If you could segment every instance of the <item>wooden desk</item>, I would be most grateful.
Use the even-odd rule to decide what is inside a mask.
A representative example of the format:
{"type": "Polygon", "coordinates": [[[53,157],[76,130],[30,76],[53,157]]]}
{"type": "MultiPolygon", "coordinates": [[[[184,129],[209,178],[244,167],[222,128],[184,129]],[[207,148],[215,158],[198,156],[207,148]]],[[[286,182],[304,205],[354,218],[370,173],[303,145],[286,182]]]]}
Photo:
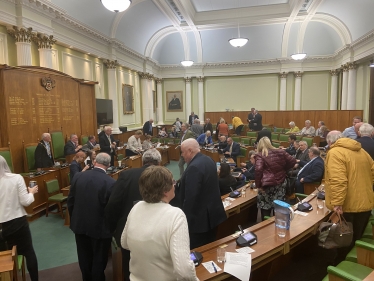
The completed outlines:
{"type": "Polygon", "coordinates": [[[13,279],[14,262],[13,259],[12,254],[12,250],[10,250],[6,251],[0,252],[0,280],[3,281],[12,281],[13,279]]]}
{"type": "MultiPolygon", "coordinates": [[[[256,251],[252,253],[252,272],[278,258],[286,254],[292,249],[312,235],[316,233],[318,226],[321,221],[326,220],[330,213],[326,208],[322,209],[317,209],[315,195],[309,195],[307,199],[314,208],[306,217],[299,215],[295,215],[295,217],[291,224],[290,230],[287,232],[286,237],[282,238],[277,236],[274,223],[274,217],[248,228],[248,230],[254,232],[258,237],[258,244],[251,246],[256,251]]],[[[227,244],[226,250],[230,252],[235,252],[236,247],[236,238],[229,236],[195,249],[197,251],[202,253],[204,262],[212,260],[216,262],[216,248],[223,244],[227,244]]],[[[200,264],[196,269],[197,277],[201,280],[223,280],[230,277],[230,275],[221,271],[217,273],[211,274],[200,264]]],[[[261,280],[267,280],[267,276],[261,276],[261,280]]],[[[251,280],[255,280],[252,275],[251,273],[251,280]]]]}
{"type": "Polygon", "coordinates": [[[125,160],[125,163],[127,167],[134,168],[138,168],[142,167],[142,157],[141,155],[137,155],[135,156],[131,156],[129,159],[125,160]]]}
{"type": "Polygon", "coordinates": [[[161,161],[161,165],[164,166],[165,166],[165,165],[170,163],[169,153],[170,147],[166,148],[162,147],[160,147],[156,149],[160,152],[162,158],[161,161]]]}
{"type": "Polygon", "coordinates": [[[119,174],[123,171],[128,170],[126,169],[130,169],[130,167],[126,167],[123,169],[121,169],[114,173],[106,173],[115,180],[118,180],[119,174]]]}
{"type": "Polygon", "coordinates": [[[179,161],[180,156],[181,152],[180,148],[180,144],[167,144],[169,147],[168,151],[170,160],[179,161]]]}
{"type": "Polygon", "coordinates": [[[216,162],[220,162],[220,158],[223,157],[223,154],[220,154],[216,151],[218,150],[213,150],[201,149],[200,152],[205,155],[213,159],[215,163],[216,162]]]}
{"type": "Polygon", "coordinates": [[[61,189],[69,185],[70,185],[68,177],[69,172],[70,174],[70,169],[69,165],[64,167],[56,166],[48,168],[43,168],[44,171],[58,171],[59,174],[58,179],[60,187],[60,189],[61,189]]]}

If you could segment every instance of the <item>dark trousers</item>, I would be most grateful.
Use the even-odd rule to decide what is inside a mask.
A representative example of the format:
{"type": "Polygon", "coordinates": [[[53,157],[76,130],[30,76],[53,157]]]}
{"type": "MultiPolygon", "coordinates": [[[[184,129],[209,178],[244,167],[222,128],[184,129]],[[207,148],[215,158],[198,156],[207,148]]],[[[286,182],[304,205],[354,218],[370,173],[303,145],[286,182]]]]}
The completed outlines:
{"type": "Polygon", "coordinates": [[[304,188],[303,183],[300,182],[298,178],[295,182],[295,192],[298,193],[304,194],[304,188]]]}
{"type": "Polygon", "coordinates": [[[122,258],[122,266],[124,278],[124,281],[130,281],[130,272],[129,268],[130,256],[130,251],[125,249],[121,248],[122,258]]]}
{"type": "Polygon", "coordinates": [[[240,135],[243,127],[245,125],[240,125],[235,129],[235,133],[238,135],[240,135]]]}
{"type": "Polygon", "coordinates": [[[82,273],[82,277],[83,281],[105,281],[105,275],[104,271],[106,267],[108,259],[108,253],[110,248],[111,242],[111,238],[99,239],[92,238],[86,235],[80,234],[75,234],[78,258],[80,268],[82,273]]]}
{"type": "MultiPolygon", "coordinates": [[[[7,247],[10,250],[15,244],[17,247],[17,253],[24,256],[26,260],[27,270],[29,271],[30,279],[33,281],[38,281],[38,264],[35,252],[33,247],[31,234],[28,223],[26,217],[21,217],[2,224],[2,235],[4,240],[6,241],[7,247]]],[[[1,250],[7,250],[5,249],[0,249],[1,250]]]]}
{"type": "Polygon", "coordinates": [[[208,231],[209,232],[197,233],[189,233],[190,239],[190,249],[193,249],[204,245],[215,241],[216,239],[216,234],[217,228],[215,228],[208,231]]]}

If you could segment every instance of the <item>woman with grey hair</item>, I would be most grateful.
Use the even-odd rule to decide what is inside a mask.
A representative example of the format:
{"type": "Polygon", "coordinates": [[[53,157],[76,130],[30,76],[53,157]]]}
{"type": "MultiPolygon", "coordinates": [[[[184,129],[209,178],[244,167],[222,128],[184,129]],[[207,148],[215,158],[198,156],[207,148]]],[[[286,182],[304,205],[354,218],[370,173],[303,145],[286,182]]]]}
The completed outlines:
{"type": "Polygon", "coordinates": [[[286,134],[292,134],[296,133],[300,131],[300,129],[296,126],[294,121],[291,121],[289,124],[290,128],[291,129],[287,131],[286,134]]]}
{"type": "Polygon", "coordinates": [[[315,131],[316,131],[314,127],[312,125],[311,127],[311,122],[310,120],[306,120],[305,123],[305,127],[298,133],[297,134],[297,135],[310,136],[315,136],[315,131]]]}
{"type": "Polygon", "coordinates": [[[31,234],[26,216],[27,214],[24,209],[24,207],[29,206],[34,200],[34,194],[38,192],[38,186],[30,187],[26,187],[23,177],[17,174],[11,173],[11,172],[5,159],[0,155],[0,239],[5,241],[10,250],[16,244],[18,254],[25,256],[28,270],[32,281],[38,281],[38,265],[32,242],[31,234]]]}

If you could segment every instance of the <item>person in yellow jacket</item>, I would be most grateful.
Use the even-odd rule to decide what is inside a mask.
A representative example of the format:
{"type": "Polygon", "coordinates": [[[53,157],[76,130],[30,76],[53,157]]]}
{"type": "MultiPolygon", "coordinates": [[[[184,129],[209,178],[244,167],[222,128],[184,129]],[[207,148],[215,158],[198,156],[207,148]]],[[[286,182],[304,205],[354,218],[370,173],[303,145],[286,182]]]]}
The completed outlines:
{"type": "Polygon", "coordinates": [[[238,117],[232,116],[232,123],[233,127],[235,130],[236,135],[240,136],[242,129],[244,125],[240,117],[238,117]]]}
{"type": "Polygon", "coordinates": [[[299,132],[301,130],[296,126],[294,121],[291,121],[289,124],[290,128],[291,129],[287,131],[286,134],[294,134],[299,132]]]}
{"type": "Polygon", "coordinates": [[[354,245],[355,241],[361,238],[369,219],[371,212],[374,207],[373,183],[374,179],[374,163],[371,157],[365,150],[361,148],[361,144],[355,140],[343,137],[340,131],[331,131],[326,138],[329,148],[325,162],[325,202],[328,209],[333,210],[343,215],[345,219],[353,224],[353,241],[349,247],[338,249],[338,253],[337,262],[344,259],[346,255],[354,245]]]}

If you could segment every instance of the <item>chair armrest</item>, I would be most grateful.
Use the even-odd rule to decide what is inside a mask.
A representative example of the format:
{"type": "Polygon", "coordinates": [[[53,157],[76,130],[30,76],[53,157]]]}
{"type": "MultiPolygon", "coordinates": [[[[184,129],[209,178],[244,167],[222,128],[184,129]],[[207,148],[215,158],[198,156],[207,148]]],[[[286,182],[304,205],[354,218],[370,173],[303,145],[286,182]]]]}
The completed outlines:
{"type": "Polygon", "coordinates": [[[305,198],[309,196],[308,195],[300,193],[295,193],[296,196],[299,197],[305,198]]]}
{"type": "Polygon", "coordinates": [[[361,240],[357,240],[355,243],[356,247],[358,247],[363,248],[367,250],[372,251],[374,252],[374,245],[361,240]]]}
{"type": "MultiPolygon", "coordinates": [[[[327,271],[330,277],[330,275],[332,275],[341,278],[341,280],[359,281],[362,281],[362,279],[358,278],[347,272],[336,267],[332,266],[328,266],[327,271]]],[[[340,280],[335,278],[334,280],[340,280]]]]}
{"type": "Polygon", "coordinates": [[[357,253],[357,263],[371,268],[374,268],[374,245],[363,241],[362,240],[358,240],[355,242],[357,253]]]}

